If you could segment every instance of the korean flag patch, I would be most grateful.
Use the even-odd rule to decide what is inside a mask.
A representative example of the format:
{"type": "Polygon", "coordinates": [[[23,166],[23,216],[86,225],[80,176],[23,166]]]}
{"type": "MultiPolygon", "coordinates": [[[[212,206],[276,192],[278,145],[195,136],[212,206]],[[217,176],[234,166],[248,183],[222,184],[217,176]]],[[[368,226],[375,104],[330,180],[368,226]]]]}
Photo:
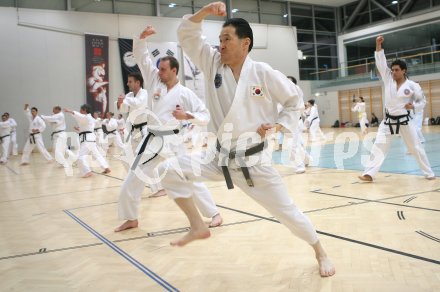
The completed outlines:
{"type": "Polygon", "coordinates": [[[254,97],[264,97],[263,90],[264,89],[260,86],[251,86],[251,96],[254,97]]]}

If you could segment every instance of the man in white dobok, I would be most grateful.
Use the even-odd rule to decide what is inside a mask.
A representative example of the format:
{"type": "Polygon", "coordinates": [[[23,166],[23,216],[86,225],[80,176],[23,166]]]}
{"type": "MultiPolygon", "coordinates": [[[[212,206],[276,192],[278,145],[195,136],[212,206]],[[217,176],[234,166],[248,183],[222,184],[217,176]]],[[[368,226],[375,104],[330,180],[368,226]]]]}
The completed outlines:
{"type": "Polygon", "coordinates": [[[67,148],[67,142],[66,131],[65,133],[66,128],[65,117],[60,106],[53,106],[53,115],[41,115],[44,121],[50,124],[52,128],[51,138],[53,142],[53,149],[56,161],[61,164],[65,165],[65,158],[64,158],[67,148]]]}
{"type": "Polygon", "coordinates": [[[17,156],[18,154],[18,147],[16,135],[17,123],[14,118],[10,117],[10,114],[6,112],[5,114],[8,122],[9,122],[11,126],[10,143],[10,148],[9,153],[13,155],[13,156],[17,156]]]}
{"type": "Polygon", "coordinates": [[[147,134],[147,125],[148,115],[146,110],[147,108],[148,92],[143,87],[144,81],[141,74],[137,72],[128,74],[128,78],[127,85],[130,91],[127,95],[121,94],[118,98],[116,105],[119,112],[128,114],[126,121],[124,140],[124,142],[131,141],[134,150],[139,140],[147,134]]]}
{"type": "Polygon", "coordinates": [[[406,63],[402,60],[396,60],[391,63],[391,70],[387,65],[387,60],[382,45],[384,40],[383,36],[376,37],[376,49],[375,54],[376,66],[382,78],[384,89],[385,118],[380,124],[374,144],[364,172],[359,178],[363,181],[372,182],[375,176],[379,171],[388,153],[394,134],[401,134],[410,152],[416,160],[425,178],[430,180],[435,179],[435,175],[431,168],[425,151],[417,134],[416,126],[410,115],[410,110],[419,110],[423,108],[426,101],[422,90],[419,84],[410,80],[406,77],[407,67],[406,63]]]}
{"type": "Polygon", "coordinates": [[[88,157],[90,154],[97,161],[100,166],[104,169],[103,174],[111,173],[108,163],[103,156],[99,151],[96,144],[97,138],[94,130],[96,121],[91,115],[91,107],[87,104],[83,104],[80,108],[80,112],[75,111],[65,108],[64,111],[71,114],[78,124],[78,127],[74,128],[79,131],[80,147],[78,158],[78,166],[80,171],[80,175],[84,178],[92,176],[93,174],[89,166],[88,157]]]}
{"type": "MultiPolygon", "coordinates": [[[[253,34],[249,23],[243,19],[235,18],[226,21],[220,34],[220,47],[218,51],[207,44],[202,36],[202,20],[209,15],[226,16],[225,6],[224,2],[215,2],[205,6],[193,15],[185,16],[178,30],[179,41],[184,51],[204,74],[206,98],[211,115],[210,129],[215,131],[218,139],[216,145],[207,149],[217,157],[209,162],[204,161],[202,152],[177,157],[180,169],[175,171],[169,169],[162,183],[168,194],[178,205],[189,219],[191,230],[181,238],[170,243],[175,246],[183,246],[194,240],[208,238],[211,233],[204,224],[192,200],[192,181],[211,180],[226,180],[228,188],[233,188],[233,183],[266,209],[292,232],[312,246],[319,264],[321,276],[332,276],[336,270],[325,252],[310,221],[295,205],[280,175],[271,164],[271,157],[263,159],[259,157],[265,146],[265,138],[268,133],[281,130],[293,132],[297,126],[300,114],[304,107],[303,101],[299,99],[296,87],[284,74],[271,68],[268,64],[254,61],[248,56],[253,44],[253,34]],[[194,165],[201,168],[198,176],[194,171],[194,165]],[[278,114],[277,103],[282,105],[282,111],[278,114]]],[[[171,160],[168,164],[164,163],[162,167],[170,167],[174,164],[171,160]]]]}
{"type": "Polygon", "coordinates": [[[112,112],[107,112],[106,115],[106,119],[104,119],[102,123],[103,131],[105,126],[105,135],[103,147],[104,152],[107,154],[108,151],[110,146],[114,144],[118,147],[120,153],[124,150],[124,144],[120,135],[120,133],[118,129],[118,122],[119,121],[114,118],[114,113],[112,112]]]}
{"type": "MultiPolygon", "coordinates": [[[[181,85],[177,77],[179,66],[178,60],[170,56],[160,58],[159,68],[152,62],[147,46],[146,38],[156,33],[152,26],[147,26],[140,36],[134,40],[133,53],[144,79],[145,86],[150,94],[148,100],[148,107],[151,113],[148,117],[148,128],[157,125],[174,125],[181,130],[183,121],[203,125],[208,123],[210,117],[209,112],[201,100],[189,89],[181,85]]],[[[117,232],[138,226],[138,210],[143,188],[143,180],[131,169],[126,178],[121,189],[119,201],[119,217],[127,221],[114,230],[117,232]]],[[[182,133],[176,137],[172,136],[163,136],[164,149],[160,155],[140,166],[143,174],[147,177],[153,179],[149,185],[153,194],[149,197],[158,197],[166,194],[160,182],[161,173],[158,172],[157,167],[163,160],[163,158],[174,154],[181,155],[185,153],[182,133]]],[[[209,227],[215,227],[222,224],[222,218],[208,189],[203,183],[192,183],[192,190],[194,199],[202,215],[212,219],[209,227]]],[[[151,145],[158,141],[153,139],[151,145]]]]}
{"type": "Polygon", "coordinates": [[[8,158],[9,154],[10,138],[11,130],[11,125],[6,114],[2,114],[2,120],[0,123],[0,143],[2,150],[0,158],[0,164],[4,164],[7,163],[8,158]]]}
{"type": "Polygon", "coordinates": [[[35,106],[29,111],[29,105],[25,104],[24,110],[30,124],[29,127],[29,136],[24,147],[22,156],[21,165],[28,165],[29,161],[30,155],[35,146],[37,146],[37,148],[40,152],[48,161],[52,161],[53,159],[46,149],[44,145],[42,134],[46,127],[46,125],[42,118],[38,114],[38,110],[35,106]]]}

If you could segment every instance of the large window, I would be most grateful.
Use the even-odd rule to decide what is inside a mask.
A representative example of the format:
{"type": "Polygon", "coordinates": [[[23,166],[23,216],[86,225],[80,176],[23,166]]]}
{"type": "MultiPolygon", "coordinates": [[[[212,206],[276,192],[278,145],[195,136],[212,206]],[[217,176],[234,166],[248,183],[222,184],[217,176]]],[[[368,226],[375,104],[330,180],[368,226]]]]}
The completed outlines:
{"type": "Polygon", "coordinates": [[[337,51],[337,41],[335,15],[335,9],[331,7],[318,6],[314,5],[296,4],[291,4],[291,17],[292,25],[297,28],[298,45],[298,49],[302,52],[303,58],[299,60],[300,78],[304,80],[322,80],[334,78],[333,74],[323,74],[323,71],[338,68],[337,51]]]}
{"type": "MultiPolygon", "coordinates": [[[[431,23],[394,32],[387,33],[384,35],[385,39],[383,46],[386,53],[391,58],[410,56],[415,56],[411,58],[418,61],[413,62],[427,63],[431,63],[433,56],[438,56],[438,54],[431,55],[435,52],[440,49],[440,22],[431,23]]],[[[347,65],[350,66],[363,65],[374,61],[375,41],[375,37],[371,37],[371,38],[355,41],[346,44],[347,56],[347,65]]]]}

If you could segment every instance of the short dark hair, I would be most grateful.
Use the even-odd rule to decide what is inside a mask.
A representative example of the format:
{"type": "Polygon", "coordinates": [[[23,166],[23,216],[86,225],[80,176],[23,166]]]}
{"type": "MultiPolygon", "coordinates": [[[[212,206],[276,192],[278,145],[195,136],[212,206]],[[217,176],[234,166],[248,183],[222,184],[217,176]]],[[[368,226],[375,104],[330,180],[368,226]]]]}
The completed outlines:
{"type": "Polygon", "coordinates": [[[61,111],[61,107],[59,106],[54,106],[54,108],[60,111],[61,111]]]}
{"type": "Polygon", "coordinates": [[[38,109],[36,107],[32,107],[31,110],[31,111],[34,110],[38,112],[38,109]]]}
{"type": "Polygon", "coordinates": [[[113,112],[106,112],[109,113],[113,118],[114,114],[113,112]]]}
{"type": "Polygon", "coordinates": [[[92,109],[90,105],[88,104],[84,104],[79,108],[82,110],[86,111],[88,115],[89,114],[92,112],[92,109]]]}
{"type": "Polygon", "coordinates": [[[222,27],[230,26],[234,26],[236,34],[237,35],[239,39],[250,38],[250,44],[248,50],[248,52],[250,52],[253,46],[253,33],[252,29],[249,24],[245,19],[239,18],[233,18],[226,20],[222,27]]]}
{"type": "Polygon", "coordinates": [[[133,72],[128,74],[128,77],[131,77],[135,79],[135,80],[140,82],[140,86],[143,87],[143,83],[144,81],[142,76],[141,73],[137,72],[133,72]]]}
{"type": "Polygon", "coordinates": [[[295,77],[291,76],[287,76],[287,78],[291,80],[294,84],[297,84],[297,81],[295,77]]]}
{"type": "Polygon", "coordinates": [[[178,74],[179,70],[179,63],[177,59],[175,57],[171,56],[165,56],[160,59],[161,63],[163,61],[169,61],[170,67],[172,69],[176,68],[176,74],[178,74]]]}
{"type": "Polygon", "coordinates": [[[400,67],[401,70],[407,70],[407,66],[406,62],[400,59],[397,59],[393,61],[391,65],[391,68],[396,65],[400,67]]]}
{"type": "Polygon", "coordinates": [[[363,102],[364,102],[364,98],[361,96],[358,98],[363,102]]]}
{"type": "Polygon", "coordinates": [[[315,100],[313,99],[308,100],[308,102],[313,106],[315,104],[315,100]]]}
{"type": "Polygon", "coordinates": [[[9,114],[10,113],[6,112],[3,114],[9,116],[9,114]]]}

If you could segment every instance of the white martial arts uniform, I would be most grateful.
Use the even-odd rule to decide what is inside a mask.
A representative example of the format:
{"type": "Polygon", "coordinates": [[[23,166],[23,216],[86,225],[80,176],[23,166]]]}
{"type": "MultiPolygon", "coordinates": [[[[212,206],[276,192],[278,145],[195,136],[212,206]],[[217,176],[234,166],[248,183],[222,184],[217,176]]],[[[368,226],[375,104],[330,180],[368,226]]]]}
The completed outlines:
{"type": "Polygon", "coordinates": [[[124,147],[124,143],[122,141],[118,128],[118,122],[119,121],[114,118],[109,119],[105,119],[101,124],[106,126],[107,133],[106,136],[105,141],[107,142],[103,144],[103,150],[104,150],[106,154],[110,146],[114,143],[120,150],[121,151],[123,151],[124,147]]]}
{"type": "Polygon", "coordinates": [[[17,123],[14,118],[9,118],[8,121],[9,121],[11,125],[10,148],[9,153],[11,153],[15,156],[18,155],[18,147],[16,135],[17,123]]]}
{"type": "MultiPolygon", "coordinates": [[[[384,99],[385,111],[394,117],[399,116],[409,115],[409,111],[405,108],[405,104],[409,103],[413,103],[416,111],[423,107],[425,102],[424,96],[420,85],[408,79],[402,84],[398,90],[396,82],[392,77],[392,71],[388,68],[386,59],[383,49],[379,52],[375,52],[376,65],[384,83],[384,99]]],[[[375,142],[372,148],[369,160],[367,161],[364,175],[369,175],[373,177],[376,175],[385,159],[389,150],[393,138],[390,127],[392,127],[393,132],[397,134],[397,125],[386,125],[390,120],[385,117],[381,123],[378,130],[375,142]]],[[[414,121],[409,118],[408,125],[400,125],[399,131],[407,146],[409,151],[417,161],[425,177],[430,178],[436,176],[431,168],[425,151],[418,137],[414,121]]],[[[393,118],[390,122],[396,122],[393,118]]]]}
{"type": "Polygon", "coordinates": [[[78,123],[79,129],[80,148],[78,156],[78,166],[80,171],[80,175],[83,176],[91,171],[89,166],[88,159],[89,153],[96,160],[101,167],[105,169],[109,168],[108,163],[99,151],[96,144],[96,137],[94,129],[95,129],[96,120],[89,114],[82,114],[76,111],[75,110],[73,116],[78,123]]]}
{"type": "MultiPolygon", "coordinates": [[[[148,90],[151,94],[148,99],[148,108],[151,110],[152,114],[148,116],[148,127],[154,125],[181,125],[182,121],[175,119],[172,114],[178,104],[187,113],[194,117],[190,122],[198,124],[205,125],[209,122],[210,115],[202,101],[189,89],[178,83],[168,91],[166,85],[160,81],[157,68],[153,63],[149,55],[146,40],[135,39],[133,50],[134,56],[141,71],[148,90]]],[[[144,185],[143,181],[130,169],[121,189],[119,201],[119,215],[120,219],[133,220],[138,218],[138,208],[144,185]]],[[[173,153],[180,155],[185,153],[182,134],[176,136],[164,136],[164,148],[161,152],[161,156],[156,157],[147,163],[139,166],[143,173],[148,177],[156,179],[154,183],[148,183],[153,193],[163,189],[160,183],[155,183],[161,174],[158,172],[157,167],[165,158],[173,153]]],[[[196,204],[203,216],[211,218],[219,213],[210,193],[206,186],[202,183],[193,183],[192,190],[195,194],[194,199],[196,204]]]]}
{"type": "Polygon", "coordinates": [[[366,110],[365,108],[366,108],[365,102],[357,102],[355,106],[352,109],[353,112],[357,112],[360,125],[361,131],[362,134],[366,134],[367,129],[368,121],[366,110]]]}
{"type": "Polygon", "coordinates": [[[56,161],[61,164],[65,164],[65,155],[67,148],[67,137],[65,132],[66,128],[65,117],[63,112],[59,112],[59,113],[48,116],[44,115],[41,115],[42,118],[52,126],[52,131],[51,138],[53,142],[53,149],[56,161]]]}
{"type": "Polygon", "coordinates": [[[309,113],[307,118],[305,122],[306,127],[309,128],[310,140],[312,141],[316,141],[319,139],[325,139],[325,136],[321,130],[320,125],[320,121],[317,104],[316,106],[316,104],[309,109],[309,113]]]}
{"type": "Polygon", "coordinates": [[[98,150],[103,151],[100,153],[104,154],[105,153],[103,149],[104,147],[103,145],[105,144],[104,133],[102,129],[102,124],[103,120],[99,117],[95,119],[94,131],[96,138],[96,144],[98,148],[98,150]]]}
{"type": "Polygon", "coordinates": [[[1,121],[0,124],[0,142],[2,150],[1,156],[0,159],[0,163],[6,163],[8,159],[10,142],[11,127],[11,123],[7,120],[5,122],[1,121]]]}
{"type": "Polygon", "coordinates": [[[426,104],[426,98],[424,94],[423,97],[423,101],[421,102],[414,103],[414,108],[413,112],[414,112],[413,118],[417,133],[417,135],[422,144],[425,143],[425,139],[422,130],[424,115],[424,108],[426,104]]]}
{"type": "Polygon", "coordinates": [[[123,141],[126,142],[129,136],[131,137],[131,141],[134,141],[133,138],[137,138],[138,134],[135,130],[139,131],[143,138],[147,133],[147,129],[146,124],[148,119],[148,115],[146,111],[147,107],[148,97],[148,93],[146,89],[141,88],[135,96],[133,92],[129,92],[125,97],[123,102],[118,110],[122,113],[128,113],[125,128],[125,133],[123,141]]]}
{"type": "MultiPolygon", "coordinates": [[[[226,148],[230,142],[232,148],[239,152],[261,143],[261,137],[255,132],[262,123],[279,123],[288,131],[293,132],[297,125],[301,112],[304,107],[303,101],[299,99],[297,90],[293,83],[280,72],[273,69],[267,64],[254,61],[248,56],[243,64],[239,79],[237,83],[230,68],[221,63],[220,53],[203,41],[201,28],[203,24],[191,22],[186,15],[178,30],[178,36],[182,47],[185,52],[204,74],[206,98],[211,115],[210,128],[215,131],[222,146],[226,148]],[[277,102],[283,106],[283,110],[278,114],[277,107],[277,102]],[[251,145],[246,145],[249,139],[253,139],[251,145]]],[[[310,244],[314,244],[318,241],[317,235],[310,221],[295,205],[281,177],[271,164],[271,153],[269,153],[268,163],[264,165],[259,162],[252,166],[246,161],[254,187],[248,185],[241,170],[231,160],[229,169],[233,182],[291,230],[295,234],[310,244]]],[[[193,194],[191,181],[210,180],[222,181],[224,178],[217,159],[200,165],[201,176],[194,174],[193,168],[195,160],[202,158],[202,153],[191,155],[179,156],[178,161],[183,177],[174,171],[169,170],[162,183],[171,198],[189,197],[193,194]]],[[[258,155],[253,155],[248,160],[252,160],[258,155]]]]}
{"type": "Polygon", "coordinates": [[[49,161],[53,159],[46,149],[44,145],[42,134],[46,127],[45,123],[41,117],[37,116],[34,119],[30,111],[28,108],[25,113],[30,123],[29,130],[29,136],[24,147],[23,152],[22,159],[21,163],[29,163],[30,154],[36,145],[37,148],[44,157],[49,161]],[[39,133],[34,133],[32,130],[37,129],[39,133]]]}
{"type": "Polygon", "coordinates": [[[121,139],[123,139],[124,135],[125,124],[126,122],[124,118],[119,118],[121,119],[117,119],[118,128],[117,128],[120,135],[121,139]]]}
{"type": "MultiPolygon", "coordinates": [[[[290,160],[294,168],[297,173],[302,173],[305,171],[305,167],[311,162],[311,157],[304,147],[304,141],[302,135],[304,128],[304,123],[302,119],[303,118],[299,118],[297,126],[292,134],[292,147],[291,151],[290,160]]],[[[303,100],[303,92],[299,86],[295,85],[300,99],[303,100]]]]}

